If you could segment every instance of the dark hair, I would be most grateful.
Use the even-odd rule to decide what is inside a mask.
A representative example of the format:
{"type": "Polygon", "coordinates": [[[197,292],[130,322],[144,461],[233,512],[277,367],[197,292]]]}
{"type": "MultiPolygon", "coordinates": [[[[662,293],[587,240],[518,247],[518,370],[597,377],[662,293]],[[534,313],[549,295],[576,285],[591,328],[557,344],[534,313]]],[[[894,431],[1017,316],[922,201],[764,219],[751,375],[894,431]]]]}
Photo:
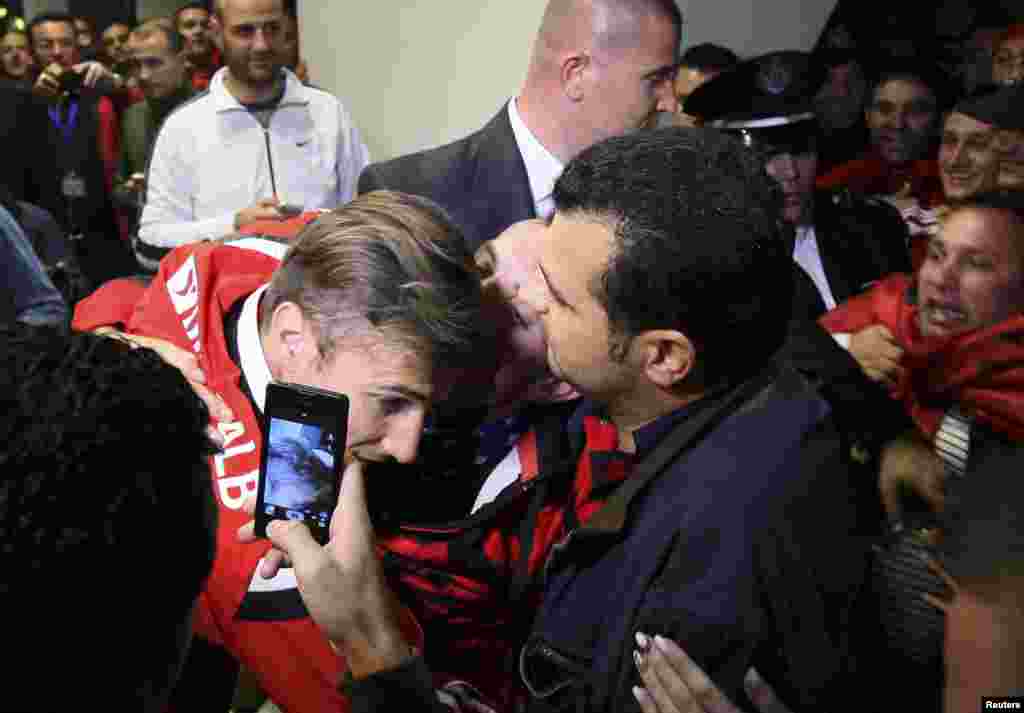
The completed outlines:
{"type": "MultiPolygon", "coordinates": [[[[1011,232],[1011,239],[1017,255],[1024,260],[1024,191],[1012,189],[994,189],[969,196],[960,201],[954,202],[952,206],[953,213],[968,209],[997,211],[1006,214],[1015,227],[1011,232]]],[[[1024,270],[1024,261],[1019,266],[1024,270]]]]}
{"type": "Polygon", "coordinates": [[[31,42],[34,43],[34,32],[35,28],[44,23],[64,23],[69,25],[72,31],[73,36],[77,38],[77,29],[74,23],[75,17],[68,13],[62,12],[46,12],[35,16],[29,23],[27,29],[27,33],[31,42]]]}
{"type": "Polygon", "coordinates": [[[162,34],[166,40],[170,52],[175,55],[181,54],[184,50],[186,43],[185,37],[176,29],[176,25],[167,18],[158,17],[147,20],[135,27],[132,33],[136,38],[145,39],[155,34],[162,34]]]}
{"type": "Polygon", "coordinates": [[[105,32],[111,28],[116,25],[121,25],[128,28],[129,32],[133,29],[134,25],[132,22],[122,19],[114,19],[106,24],[100,34],[102,36],[105,32]]]}
{"type": "Polygon", "coordinates": [[[927,88],[935,100],[935,109],[937,117],[941,116],[951,106],[956,102],[957,97],[950,81],[939,69],[919,62],[907,60],[892,60],[891,62],[881,65],[872,84],[871,95],[872,99],[882,85],[895,80],[901,80],[912,81],[927,88]]]}
{"type": "Polygon", "coordinates": [[[318,328],[320,354],[329,358],[338,338],[367,331],[366,325],[439,364],[466,365],[475,361],[493,344],[493,326],[482,321],[483,296],[475,266],[462,234],[441,207],[427,199],[398,192],[374,191],[316,219],[304,228],[278,268],[265,295],[262,327],[266,327],[270,316],[281,302],[294,302],[318,328]]]}
{"type": "Polygon", "coordinates": [[[978,193],[956,203],[955,208],[971,208],[997,210],[1009,213],[1020,223],[1024,224],[1024,192],[1017,190],[999,188],[978,193]]]}
{"type": "Polygon", "coordinates": [[[211,10],[207,2],[188,2],[177,9],[174,13],[173,17],[176,28],[181,14],[188,10],[201,10],[207,12],[208,14],[212,14],[211,10]]]}
{"type": "Polygon", "coordinates": [[[621,339],[613,347],[613,359],[623,355],[631,338],[650,329],[676,329],[692,340],[698,350],[698,378],[706,385],[742,378],[759,369],[782,342],[791,306],[793,264],[784,247],[781,188],[764,171],[762,161],[735,138],[714,130],[671,128],[638,132],[599,143],[572,160],[556,184],[553,195],[558,214],[606,223],[614,234],[614,247],[607,267],[589,288],[608,313],[613,335],[621,339]]]}
{"type": "Polygon", "coordinates": [[[215,509],[208,466],[207,411],[181,374],[149,349],[134,349],[121,340],[83,333],[64,334],[54,329],[17,325],[0,328],[0,425],[0,547],[8,574],[0,579],[0,598],[9,609],[7,633],[19,642],[19,653],[5,664],[5,699],[0,708],[11,710],[64,710],[86,691],[100,693],[113,709],[141,709],[136,700],[144,690],[169,686],[188,615],[213,564],[215,541],[215,509]],[[62,670],[60,685],[39,690],[40,672],[49,669],[54,650],[70,642],[104,646],[104,655],[77,657],[74,665],[62,670]]]}
{"type": "Polygon", "coordinates": [[[73,21],[77,22],[79,21],[83,22],[88,25],[89,31],[95,33],[95,29],[93,21],[89,18],[85,16],[81,15],[73,16],[73,21]]]}
{"type": "Polygon", "coordinates": [[[739,58],[735,52],[723,46],[711,43],[704,43],[693,46],[684,52],[679,65],[705,72],[720,72],[731,68],[739,63],[739,58]]]}

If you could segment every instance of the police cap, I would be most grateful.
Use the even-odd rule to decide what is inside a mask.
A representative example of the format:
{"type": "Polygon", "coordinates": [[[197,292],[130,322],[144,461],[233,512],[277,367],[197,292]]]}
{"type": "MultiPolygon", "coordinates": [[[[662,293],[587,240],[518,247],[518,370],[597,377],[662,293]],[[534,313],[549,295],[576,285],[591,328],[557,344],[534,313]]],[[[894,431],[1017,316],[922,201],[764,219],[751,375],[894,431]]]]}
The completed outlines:
{"type": "Polygon", "coordinates": [[[685,112],[701,119],[704,126],[738,133],[747,145],[772,153],[782,152],[801,153],[813,150],[816,131],[813,101],[825,78],[824,67],[805,52],[782,51],[765,54],[746,61],[706,82],[691,93],[684,105],[685,112]]]}

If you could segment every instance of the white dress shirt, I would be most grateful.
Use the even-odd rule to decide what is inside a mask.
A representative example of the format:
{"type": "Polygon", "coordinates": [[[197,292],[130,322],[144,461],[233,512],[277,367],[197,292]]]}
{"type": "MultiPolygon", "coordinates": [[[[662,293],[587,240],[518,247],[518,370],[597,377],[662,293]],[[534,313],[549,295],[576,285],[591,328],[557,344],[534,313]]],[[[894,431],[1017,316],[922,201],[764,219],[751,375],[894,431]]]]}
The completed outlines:
{"type": "Polygon", "coordinates": [[[814,283],[825,304],[827,311],[836,307],[836,301],[831,291],[823,266],[813,226],[801,226],[797,228],[793,254],[793,258],[810,277],[814,283]]]}
{"type": "Polygon", "coordinates": [[[552,196],[554,185],[564,169],[564,164],[547,149],[541,143],[523,121],[517,109],[517,99],[513,98],[508,105],[509,116],[512,129],[521,155],[524,161],[537,216],[546,220],[551,218],[554,212],[554,202],[552,196]]]}

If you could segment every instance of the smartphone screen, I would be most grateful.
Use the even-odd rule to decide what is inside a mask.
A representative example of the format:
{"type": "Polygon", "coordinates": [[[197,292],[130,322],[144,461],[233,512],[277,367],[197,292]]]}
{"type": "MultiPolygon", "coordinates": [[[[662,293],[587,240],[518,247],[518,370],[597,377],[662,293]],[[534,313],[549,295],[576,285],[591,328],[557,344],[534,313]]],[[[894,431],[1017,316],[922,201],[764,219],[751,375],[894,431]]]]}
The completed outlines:
{"type": "Polygon", "coordinates": [[[341,475],[343,469],[348,403],[344,396],[284,385],[272,384],[268,387],[267,409],[264,420],[265,428],[256,522],[257,535],[265,536],[266,523],[274,519],[298,520],[306,523],[317,540],[327,542],[330,520],[337,502],[341,475]]]}

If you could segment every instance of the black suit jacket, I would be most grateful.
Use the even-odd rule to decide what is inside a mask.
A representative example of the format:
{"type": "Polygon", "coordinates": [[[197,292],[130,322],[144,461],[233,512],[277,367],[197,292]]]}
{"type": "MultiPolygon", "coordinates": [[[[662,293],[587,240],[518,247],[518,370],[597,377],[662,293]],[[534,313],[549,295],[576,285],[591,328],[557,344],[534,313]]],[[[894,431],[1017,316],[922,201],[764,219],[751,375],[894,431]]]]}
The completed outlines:
{"type": "Polygon", "coordinates": [[[815,234],[824,270],[836,303],[840,304],[862,292],[873,283],[894,272],[907,273],[912,271],[908,247],[909,237],[906,225],[895,208],[882,201],[861,197],[845,192],[819,192],[815,197],[814,220],[815,234]]]}
{"type": "MultiPolygon", "coordinates": [[[[880,446],[911,425],[899,403],[890,398],[885,389],[868,379],[854,359],[816,322],[826,311],[824,302],[810,277],[795,263],[793,316],[786,340],[778,356],[809,379],[829,402],[841,431],[850,446],[857,446],[859,451],[874,456],[880,446]]],[[[847,193],[818,192],[815,202],[815,234],[824,270],[834,297],[839,304],[867,289],[870,284],[893,272],[911,272],[907,242],[907,229],[897,211],[886,203],[863,198],[847,193]]]]}
{"type": "Polygon", "coordinates": [[[379,189],[396,190],[429,198],[444,207],[464,233],[470,251],[475,251],[484,241],[492,239],[513,223],[535,217],[534,203],[525,166],[512,130],[507,108],[503,106],[496,116],[483,128],[467,137],[447,145],[368,166],[361,175],[358,186],[359,194],[379,189]]]}

